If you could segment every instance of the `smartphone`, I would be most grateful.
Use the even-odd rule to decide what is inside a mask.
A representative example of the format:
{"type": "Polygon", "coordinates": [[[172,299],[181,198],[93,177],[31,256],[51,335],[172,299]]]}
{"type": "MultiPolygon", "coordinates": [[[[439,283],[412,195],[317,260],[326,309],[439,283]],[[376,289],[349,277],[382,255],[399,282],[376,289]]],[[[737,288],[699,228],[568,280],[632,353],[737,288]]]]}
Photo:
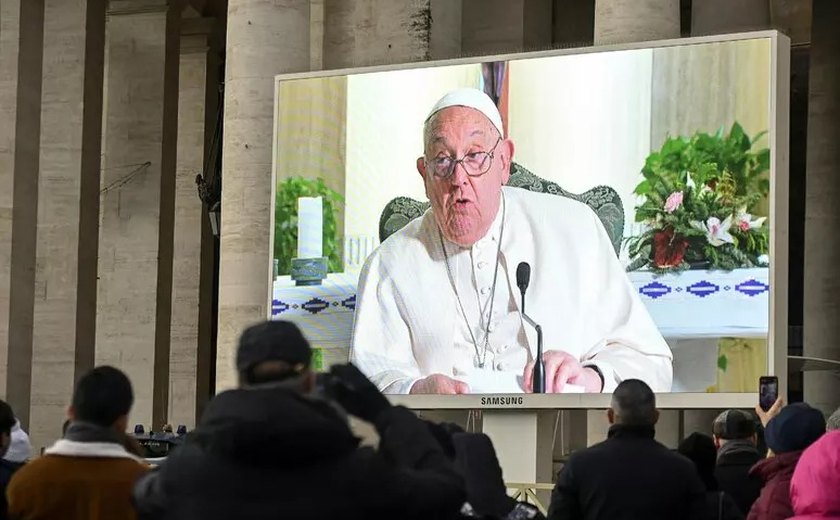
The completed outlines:
{"type": "Polygon", "coordinates": [[[762,410],[767,411],[770,409],[779,397],[779,390],[778,377],[774,376],[761,376],[759,382],[759,405],[762,410]]]}

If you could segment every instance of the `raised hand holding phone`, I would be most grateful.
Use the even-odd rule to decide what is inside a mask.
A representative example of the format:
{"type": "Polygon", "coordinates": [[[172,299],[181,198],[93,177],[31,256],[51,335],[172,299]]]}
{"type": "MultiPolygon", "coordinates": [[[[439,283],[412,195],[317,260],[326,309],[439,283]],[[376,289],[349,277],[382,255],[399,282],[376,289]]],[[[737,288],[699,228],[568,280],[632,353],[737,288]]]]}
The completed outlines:
{"type": "Polygon", "coordinates": [[[761,421],[762,425],[766,427],[767,423],[780,412],[784,405],[784,401],[779,395],[778,388],[778,377],[774,376],[762,376],[759,381],[759,403],[755,409],[756,413],[761,421]]]}

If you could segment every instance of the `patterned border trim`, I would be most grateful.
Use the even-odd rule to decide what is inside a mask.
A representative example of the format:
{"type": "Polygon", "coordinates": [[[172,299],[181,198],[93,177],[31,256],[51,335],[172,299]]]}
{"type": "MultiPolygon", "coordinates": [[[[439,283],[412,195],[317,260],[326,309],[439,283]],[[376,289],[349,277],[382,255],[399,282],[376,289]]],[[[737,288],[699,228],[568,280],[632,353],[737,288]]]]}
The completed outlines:
{"type": "Polygon", "coordinates": [[[285,301],[277,299],[272,299],[272,308],[271,312],[272,316],[278,316],[288,313],[294,313],[298,314],[307,313],[314,315],[321,313],[327,314],[331,311],[355,311],[356,305],[356,294],[348,297],[313,297],[305,301],[285,301]]]}
{"type": "Polygon", "coordinates": [[[721,286],[709,280],[701,280],[693,283],[687,286],[683,285],[669,285],[659,281],[652,281],[637,289],[642,296],[655,300],[664,296],[672,292],[680,293],[684,292],[693,296],[700,298],[705,298],[719,292],[736,292],[750,297],[754,297],[769,291],[770,286],[766,283],[750,278],[733,286],[727,285],[721,286]]]}

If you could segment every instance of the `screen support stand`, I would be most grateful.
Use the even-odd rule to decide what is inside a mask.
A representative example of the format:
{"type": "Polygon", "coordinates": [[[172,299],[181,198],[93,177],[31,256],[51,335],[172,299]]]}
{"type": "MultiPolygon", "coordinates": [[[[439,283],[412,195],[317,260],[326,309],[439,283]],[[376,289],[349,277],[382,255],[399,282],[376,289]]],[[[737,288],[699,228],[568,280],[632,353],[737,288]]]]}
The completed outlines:
{"type": "MultiPolygon", "coordinates": [[[[519,484],[552,484],[552,478],[554,429],[557,424],[558,410],[503,410],[487,409],[482,412],[482,431],[492,439],[502,470],[505,482],[519,484]]],[[[536,494],[547,508],[550,492],[543,490],[536,494]]]]}

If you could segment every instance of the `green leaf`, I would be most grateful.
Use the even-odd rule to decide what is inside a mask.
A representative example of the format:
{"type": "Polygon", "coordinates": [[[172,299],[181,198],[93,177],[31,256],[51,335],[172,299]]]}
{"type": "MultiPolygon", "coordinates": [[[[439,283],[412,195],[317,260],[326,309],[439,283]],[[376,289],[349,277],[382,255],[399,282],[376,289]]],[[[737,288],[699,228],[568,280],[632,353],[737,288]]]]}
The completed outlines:
{"type": "Polygon", "coordinates": [[[669,138],[663,145],[661,149],[661,156],[675,155],[679,154],[686,148],[687,144],[685,140],[681,138],[669,138]]]}
{"type": "Polygon", "coordinates": [[[324,352],[322,348],[316,348],[318,347],[312,349],[312,355],[311,366],[315,372],[320,372],[324,370],[324,352]]]}
{"type": "Polygon", "coordinates": [[[637,185],[634,191],[635,194],[642,195],[649,193],[652,189],[650,181],[646,179],[637,185]]]}
{"type": "Polygon", "coordinates": [[[726,356],[724,355],[720,355],[717,360],[717,366],[721,371],[726,372],[727,370],[728,364],[728,360],[726,356]]]}
{"type": "Polygon", "coordinates": [[[755,153],[757,161],[755,169],[760,173],[768,171],[770,167],[770,149],[764,148],[755,153]]]}
{"type": "Polygon", "coordinates": [[[753,145],[757,142],[769,132],[765,130],[758,133],[750,139],[751,146],[752,145],[753,145]]]}

